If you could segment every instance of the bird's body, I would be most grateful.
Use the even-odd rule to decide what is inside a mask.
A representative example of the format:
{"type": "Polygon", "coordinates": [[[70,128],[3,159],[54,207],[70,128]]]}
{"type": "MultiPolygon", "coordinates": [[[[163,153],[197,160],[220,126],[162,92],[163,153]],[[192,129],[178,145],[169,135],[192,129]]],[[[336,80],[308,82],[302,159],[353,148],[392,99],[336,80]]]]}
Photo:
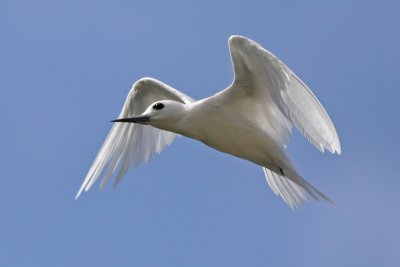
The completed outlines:
{"type": "Polygon", "coordinates": [[[101,185],[103,186],[116,170],[119,169],[116,184],[126,172],[129,166],[133,167],[143,161],[148,161],[155,154],[171,143],[177,134],[198,140],[215,149],[250,161],[263,167],[268,183],[274,192],[279,195],[292,207],[298,207],[310,196],[316,199],[330,200],[298,174],[285,153],[285,149],[292,132],[292,124],[296,125],[309,141],[322,151],[326,149],[333,153],[340,153],[340,144],[334,127],[329,117],[321,105],[305,84],[282,62],[258,44],[244,37],[232,36],[229,41],[235,78],[232,84],[224,90],[210,97],[197,101],[153,78],[144,78],[135,83],[127,98],[119,119],[110,132],[91,168],[77,196],[84,190],[88,190],[101,174],[106,166],[109,168],[101,185]]]}
{"type": "MultiPolygon", "coordinates": [[[[190,138],[198,140],[215,149],[253,162],[262,166],[268,166],[281,159],[278,159],[280,155],[284,155],[283,151],[283,147],[279,147],[270,135],[266,129],[272,126],[265,124],[261,128],[255,119],[255,121],[247,120],[238,110],[233,103],[226,103],[217,95],[192,103],[186,104],[186,112],[177,127],[169,130],[180,134],[190,138]]],[[[247,110],[252,112],[251,105],[247,110]]]]}

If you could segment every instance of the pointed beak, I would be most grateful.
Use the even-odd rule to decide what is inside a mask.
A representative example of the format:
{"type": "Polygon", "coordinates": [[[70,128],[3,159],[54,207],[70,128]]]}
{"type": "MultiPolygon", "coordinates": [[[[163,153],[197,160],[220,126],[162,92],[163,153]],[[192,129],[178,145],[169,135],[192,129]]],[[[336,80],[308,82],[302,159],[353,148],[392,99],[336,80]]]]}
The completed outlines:
{"type": "Polygon", "coordinates": [[[141,115],[143,116],[139,116],[130,118],[125,118],[117,119],[110,122],[124,122],[133,123],[146,124],[150,121],[150,117],[146,115],[141,115]]]}

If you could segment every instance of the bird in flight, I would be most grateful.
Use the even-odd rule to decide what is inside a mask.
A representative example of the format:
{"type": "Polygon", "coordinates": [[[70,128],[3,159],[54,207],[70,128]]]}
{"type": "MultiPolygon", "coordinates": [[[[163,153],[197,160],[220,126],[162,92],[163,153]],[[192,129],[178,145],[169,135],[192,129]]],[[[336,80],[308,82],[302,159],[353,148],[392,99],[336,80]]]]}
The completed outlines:
{"type": "Polygon", "coordinates": [[[135,167],[142,162],[146,162],[173,142],[177,134],[198,140],[215,149],[252,162],[262,167],[268,183],[275,194],[280,196],[292,208],[297,208],[310,198],[321,199],[333,203],[330,199],[303,178],[297,171],[285,153],[286,146],[292,133],[292,125],[296,126],[306,139],[322,152],[326,149],[332,153],[341,154],[341,148],[338,136],[334,126],[327,113],[310,89],[281,61],[277,57],[257,43],[245,37],[239,36],[231,36],[228,41],[234,74],[233,82],[229,87],[214,95],[197,101],[177,90],[153,78],[143,78],[137,81],[129,93],[118,119],[114,120],[114,125],[106,138],[76,196],[77,199],[83,191],[88,191],[100,176],[104,177],[100,185],[102,189],[108,180],[115,174],[114,186],[118,184],[129,168],[135,167]]]}

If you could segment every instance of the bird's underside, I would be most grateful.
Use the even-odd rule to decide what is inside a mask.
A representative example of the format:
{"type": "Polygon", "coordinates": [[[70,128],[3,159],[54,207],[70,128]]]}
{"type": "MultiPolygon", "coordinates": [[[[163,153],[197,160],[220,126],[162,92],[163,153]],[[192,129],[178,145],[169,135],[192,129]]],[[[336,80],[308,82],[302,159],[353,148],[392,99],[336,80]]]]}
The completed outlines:
{"type": "MultiPolygon", "coordinates": [[[[279,143],[275,136],[271,134],[272,126],[268,121],[246,120],[242,118],[242,114],[235,112],[240,109],[234,107],[236,103],[232,105],[224,103],[223,105],[218,96],[202,100],[194,104],[193,110],[201,107],[201,111],[194,112],[194,118],[190,117],[185,120],[187,124],[191,125],[191,133],[179,132],[183,135],[198,140],[211,147],[217,150],[252,162],[262,167],[268,183],[275,194],[280,195],[289,206],[293,208],[298,208],[307,200],[311,197],[315,199],[323,199],[333,203],[330,199],[300,176],[285,153],[285,146],[279,143]],[[202,125],[202,129],[196,129],[198,124],[202,125]]],[[[247,112],[254,114],[259,112],[255,106],[246,108],[247,112]]]]}
{"type": "Polygon", "coordinates": [[[119,118],[112,128],[91,167],[76,197],[84,191],[88,191],[97,179],[104,174],[101,187],[116,173],[116,185],[129,168],[148,161],[172,142],[178,133],[198,140],[217,150],[248,160],[262,166],[268,183],[274,193],[280,196],[291,208],[300,207],[308,198],[330,200],[298,174],[284,151],[291,135],[293,124],[321,153],[326,149],[332,153],[340,154],[341,150],[339,139],[333,124],[325,110],[310,90],[287,66],[271,53],[250,39],[239,36],[233,36],[228,39],[234,73],[234,80],[228,88],[208,98],[198,101],[161,82],[151,78],[144,78],[135,83],[126,100],[119,118]]]}

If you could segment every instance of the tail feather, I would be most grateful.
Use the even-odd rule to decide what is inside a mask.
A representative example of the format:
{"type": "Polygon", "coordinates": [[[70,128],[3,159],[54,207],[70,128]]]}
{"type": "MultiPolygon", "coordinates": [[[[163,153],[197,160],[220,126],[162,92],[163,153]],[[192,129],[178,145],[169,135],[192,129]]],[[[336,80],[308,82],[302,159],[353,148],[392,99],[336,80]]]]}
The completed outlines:
{"type": "Polygon", "coordinates": [[[334,205],[334,202],[299,175],[296,173],[291,172],[291,173],[282,175],[272,171],[264,167],[263,169],[266,177],[267,182],[270,187],[275,194],[282,197],[282,198],[292,209],[299,208],[311,197],[316,200],[322,199],[334,205]]]}

